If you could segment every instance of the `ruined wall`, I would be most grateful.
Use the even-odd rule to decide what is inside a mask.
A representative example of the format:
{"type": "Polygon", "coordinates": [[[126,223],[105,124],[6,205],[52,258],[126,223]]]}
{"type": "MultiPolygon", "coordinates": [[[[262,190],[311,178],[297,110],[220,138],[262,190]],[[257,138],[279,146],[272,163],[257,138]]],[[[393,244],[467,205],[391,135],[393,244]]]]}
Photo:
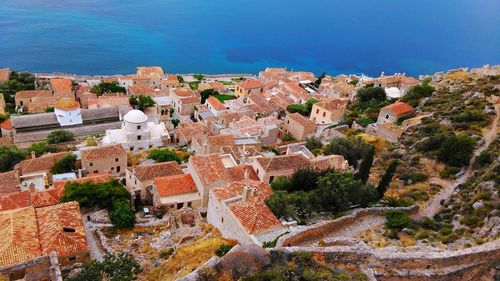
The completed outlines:
{"type": "Polygon", "coordinates": [[[371,215],[384,216],[384,213],[388,210],[399,210],[404,211],[410,214],[416,213],[418,210],[417,204],[409,207],[393,208],[387,207],[373,208],[359,209],[350,214],[337,219],[320,223],[305,227],[282,237],[278,241],[277,246],[295,246],[302,245],[308,242],[319,240],[338,229],[343,228],[354,223],[361,218],[371,215]]]}
{"type": "Polygon", "coordinates": [[[51,265],[49,255],[45,256],[39,257],[38,258],[14,265],[0,268],[0,274],[7,276],[12,280],[20,279],[24,277],[24,281],[46,281],[50,280],[50,269],[51,265]]]}

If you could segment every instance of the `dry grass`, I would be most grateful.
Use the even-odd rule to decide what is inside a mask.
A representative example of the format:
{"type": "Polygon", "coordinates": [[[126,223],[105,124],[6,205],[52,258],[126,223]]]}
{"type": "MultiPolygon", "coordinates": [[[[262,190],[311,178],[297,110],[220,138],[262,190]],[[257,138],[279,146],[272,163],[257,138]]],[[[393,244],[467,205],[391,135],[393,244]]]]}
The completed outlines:
{"type": "Polygon", "coordinates": [[[213,256],[215,255],[215,251],[223,244],[234,244],[234,242],[226,240],[217,235],[213,237],[207,238],[188,244],[182,246],[178,249],[175,252],[171,257],[160,266],[149,271],[140,276],[140,280],[146,281],[169,280],[174,280],[188,274],[200,266],[213,256]]]}
{"type": "Polygon", "coordinates": [[[386,141],[376,136],[371,135],[363,133],[361,133],[357,135],[357,136],[361,137],[364,141],[375,146],[376,150],[379,151],[386,149],[389,147],[389,143],[386,141]]]}
{"type": "Polygon", "coordinates": [[[446,75],[447,80],[448,79],[455,80],[461,79],[468,78],[470,75],[465,71],[460,70],[446,75]]]}

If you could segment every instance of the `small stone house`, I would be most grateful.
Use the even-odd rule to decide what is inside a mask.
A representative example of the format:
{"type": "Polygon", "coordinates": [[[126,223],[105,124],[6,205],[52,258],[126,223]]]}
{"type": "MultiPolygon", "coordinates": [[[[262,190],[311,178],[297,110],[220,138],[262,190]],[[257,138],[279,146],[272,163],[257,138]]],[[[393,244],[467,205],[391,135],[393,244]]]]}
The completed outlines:
{"type": "Polygon", "coordinates": [[[195,107],[201,105],[201,97],[199,93],[193,91],[189,88],[174,88],[176,89],[171,89],[170,94],[173,107],[178,113],[180,115],[191,115],[195,112],[195,107]]]}
{"type": "Polygon", "coordinates": [[[403,118],[409,117],[413,116],[415,112],[414,111],[413,107],[403,102],[397,102],[392,104],[391,104],[384,107],[380,110],[379,115],[377,121],[377,123],[381,124],[387,122],[396,123],[403,118]]]}
{"type": "Polygon", "coordinates": [[[166,206],[171,210],[177,210],[186,207],[193,208],[201,206],[201,196],[190,174],[180,174],[176,175],[155,178],[152,190],[153,200],[153,204],[155,207],[160,206],[166,206]]]}
{"type": "Polygon", "coordinates": [[[83,169],[92,174],[98,174],[109,173],[115,175],[124,175],[127,167],[127,153],[120,144],[116,144],[118,145],[105,146],[83,150],[80,152],[81,164],[83,169]]]}
{"type": "Polygon", "coordinates": [[[282,126],[282,128],[285,134],[290,134],[298,141],[303,141],[307,138],[314,135],[316,131],[316,126],[314,122],[298,113],[290,113],[286,115],[285,120],[282,126]]]}
{"type": "Polygon", "coordinates": [[[206,104],[208,109],[214,116],[219,117],[222,113],[226,112],[228,108],[220,101],[216,98],[212,96],[211,96],[206,100],[206,104]]]}
{"type": "Polygon", "coordinates": [[[324,101],[316,103],[313,105],[310,118],[313,121],[317,124],[336,124],[343,120],[343,119],[347,104],[347,102],[339,99],[334,99],[332,100],[324,101]]]}
{"type": "Polygon", "coordinates": [[[263,94],[264,90],[264,85],[261,81],[255,80],[246,80],[241,82],[235,83],[235,95],[238,97],[246,97],[252,93],[259,94],[263,94]]]}
{"type": "Polygon", "coordinates": [[[130,193],[132,193],[143,200],[149,199],[151,198],[147,196],[154,195],[150,192],[148,192],[148,187],[152,186],[155,178],[157,178],[183,174],[182,169],[176,161],[171,161],[159,163],[138,165],[127,168],[126,173],[126,186],[130,193]]]}
{"type": "Polygon", "coordinates": [[[61,98],[75,98],[75,94],[73,93],[72,84],[72,80],[67,78],[52,78],[51,80],[50,78],[50,83],[52,91],[54,97],[61,98]]]}

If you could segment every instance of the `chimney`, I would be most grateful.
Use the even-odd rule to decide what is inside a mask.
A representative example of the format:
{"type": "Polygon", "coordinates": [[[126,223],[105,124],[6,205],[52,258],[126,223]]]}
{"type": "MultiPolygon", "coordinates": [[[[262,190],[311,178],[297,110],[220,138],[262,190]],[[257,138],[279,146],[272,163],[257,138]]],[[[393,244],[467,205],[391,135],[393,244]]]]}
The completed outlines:
{"type": "Polygon", "coordinates": [[[381,73],[381,77],[384,77],[384,73],[385,74],[383,70],[381,73]]]}
{"type": "Polygon", "coordinates": [[[244,172],[244,178],[246,181],[249,177],[249,173],[248,169],[245,169],[244,172]]]}
{"type": "Polygon", "coordinates": [[[31,151],[31,158],[33,159],[37,158],[36,157],[35,151],[31,151]]]}
{"type": "Polygon", "coordinates": [[[35,186],[34,183],[31,183],[29,186],[29,191],[32,192],[36,192],[35,186]]]}
{"type": "Polygon", "coordinates": [[[247,202],[250,196],[250,191],[251,191],[249,187],[248,186],[244,186],[242,197],[242,202],[245,203],[247,202]]]}

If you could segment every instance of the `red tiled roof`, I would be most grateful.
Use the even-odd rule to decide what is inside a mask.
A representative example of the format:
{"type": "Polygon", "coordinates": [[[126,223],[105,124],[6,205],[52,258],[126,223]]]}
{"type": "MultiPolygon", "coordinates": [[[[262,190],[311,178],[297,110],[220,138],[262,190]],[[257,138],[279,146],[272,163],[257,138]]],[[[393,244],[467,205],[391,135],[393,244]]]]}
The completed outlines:
{"type": "Polygon", "coordinates": [[[156,164],[140,165],[134,166],[128,169],[130,172],[141,181],[150,180],[154,179],[154,178],[170,176],[183,174],[182,169],[176,161],[169,161],[171,162],[155,163],[156,164]]]}
{"type": "Polygon", "coordinates": [[[262,182],[254,180],[248,179],[244,179],[246,180],[232,182],[222,185],[219,187],[214,187],[212,190],[215,197],[218,201],[226,200],[235,197],[242,196],[245,187],[254,189],[256,191],[250,196],[253,198],[258,198],[259,200],[263,200],[268,197],[272,194],[272,190],[269,184],[262,182]]]}
{"type": "Polygon", "coordinates": [[[36,221],[35,212],[33,206],[24,208],[0,212],[0,236],[2,240],[0,244],[0,267],[17,264],[41,256],[40,242],[38,236],[38,229],[36,221]]]}
{"type": "Polygon", "coordinates": [[[280,222],[268,207],[265,202],[258,200],[252,199],[246,202],[240,201],[230,204],[229,208],[236,218],[249,234],[257,234],[269,231],[278,228],[282,226],[280,222]]]}
{"type": "Polygon", "coordinates": [[[73,110],[75,109],[80,108],[80,103],[75,100],[75,99],[67,97],[63,97],[58,100],[54,106],[57,109],[67,111],[73,110]]]}
{"type": "Polygon", "coordinates": [[[256,160],[262,167],[266,172],[271,171],[279,170],[296,169],[303,167],[307,167],[309,165],[309,161],[304,155],[300,154],[293,154],[291,155],[283,155],[271,157],[263,157],[255,158],[256,160]]]}
{"type": "Polygon", "coordinates": [[[149,67],[137,67],[137,75],[140,76],[145,76],[151,78],[160,78],[164,76],[165,74],[162,68],[158,66],[151,66],[149,67]]]}
{"type": "Polygon", "coordinates": [[[24,90],[26,91],[21,91],[16,93],[15,96],[15,98],[19,99],[20,98],[25,98],[44,97],[52,97],[52,92],[49,90],[24,90]]]}
{"type": "Polygon", "coordinates": [[[216,98],[212,96],[211,96],[205,101],[208,103],[216,110],[225,110],[226,108],[226,106],[216,98]]]}
{"type": "Polygon", "coordinates": [[[35,158],[24,160],[19,163],[19,173],[22,175],[37,172],[49,171],[55,164],[59,160],[65,156],[69,154],[69,152],[60,152],[58,153],[50,153],[37,158],[35,158]]]}
{"type": "Polygon", "coordinates": [[[54,188],[58,189],[62,189],[65,185],[66,183],[71,182],[84,183],[86,182],[101,183],[110,181],[112,178],[110,174],[105,173],[103,174],[93,174],[86,177],[84,177],[76,179],[65,180],[55,181],[53,183],[54,188]]]}
{"type": "Polygon", "coordinates": [[[292,113],[287,115],[287,118],[293,120],[304,127],[313,128],[317,127],[316,126],[314,122],[298,113],[292,113]]]}
{"type": "Polygon", "coordinates": [[[5,130],[12,130],[13,126],[12,128],[12,122],[10,118],[5,120],[0,124],[0,126],[1,128],[5,130]]]}
{"type": "Polygon", "coordinates": [[[15,192],[4,194],[0,194],[0,211],[3,211],[15,209],[27,207],[31,205],[30,196],[30,192],[28,191],[17,191],[19,192],[15,192]]]}
{"type": "Polygon", "coordinates": [[[37,208],[36,211],[36,215],[39,231],[39,236],[42,254],[48,254],[52,251],[55,251],[61,257],[89,251],[88,246],[78,203],[73,201],[47,207],[37,208]],[[72,231],[64,231],[67,229],[72,231]]]}
{"type": "Polygon", "coordinates": [[[397,102],[386,106],[381,109],[384,110],[388,110],[392,111],[395,115],[399,117],[404,115],[413,113],[413,107],[403,102],[397,102]]]}
{"type": "Polygon", "coordinates": [[[337,99],[332,99],[334,100],[325,101],[316,103],[312,106],[316,106],[324,109],[331,112],[337,110],[341,109],[347,105],[347,101],[345,101],[337,99]]]}
{"type": "Polygon", "coordinates": [[[36,208],[49,206],[56,205],[60,203],[60,199],[63,195],[64,193],[64,188],[54,188],[52,189],[46,190],[38,192],[31,192],[31,204],[36,208]]]}
{"type": "Polygon", "coordinates": [[[237,166],[226,168],[227,173],[229,174],[233,181],[241,181],[245,179],[245,171],[249,172],[248,173],[248,179],[256,181],[260,181],[257,175],[253,169],[251,165],[239,165],[241,166],[237,166]]]}
{"type": "Polygon", "coordinates": [[[91,149],[83,150],[81,152],[81,159],[84,160],[98,160],[107,158],[118,157],[126,157],[126,152],[120,144],[116,144],[118,145],[105,146],[91,149]]]}
{"type": "Polygon", "coordinates": [[[176,175],[164,177],[156,178],[154,180],[155,185],[160,197],[165,197],[170,196],[197,192],[196,186],[190,174],[179,174],[181,175],[176,175]]]}
{"type": "Polygon", "coordinates": [[[260,81],[256,80],[247,80],[240,82],[236,83],[236,85],[237,85],[244,89],[252,89],[261,88],[265,85],[260,81]]]}
{"type": "Polygon", "coordinates": [[[194,155],[189,158],[189,161],[193,167],[201,181],[204,185],[208,185],[220,180],[229,182],[232,181],[231,177],[229,176],[223,163],[218,154],[211,154],[209,155],[194,155]]]}
{"type": "Polygon", "coordinates": [[[2,193],[6,193],[15,192],[19,191],[18,187],[20,183],[20,180],[18,176],[16,171],[10,171],[8,172],[0,173],[0,194],[2,193]]]}
{"type": "Polygon", "coordinates": [[[71,93],[72,89],[72,82],[70,79],[64,78],[52,78],[51,80],[50,78],[51,87],[57,97],[59,95],[64,95],[68,93],[71,93]]]}

